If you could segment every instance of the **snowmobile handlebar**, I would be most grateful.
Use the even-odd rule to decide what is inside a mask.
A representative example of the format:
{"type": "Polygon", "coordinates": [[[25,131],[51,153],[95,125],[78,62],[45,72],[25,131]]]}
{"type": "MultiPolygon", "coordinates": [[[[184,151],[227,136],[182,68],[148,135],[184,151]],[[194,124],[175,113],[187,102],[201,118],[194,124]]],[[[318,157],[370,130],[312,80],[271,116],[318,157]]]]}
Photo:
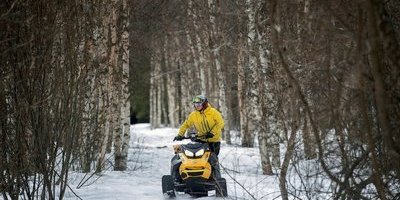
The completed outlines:
{"type": "Polygon", "coordinates": [[[195,136],[193,137],[185,137],[185,139],[189,139],[193,142],[196,142],[205,143],[207,142],[200,139],[207,139],[203,136],[195,136]]]}
{"type": "Polygon", "coordinates": [[[203,140],[208,139],[204,136],[198,136],[198,135],[194,133],[190,133],[192,134],[189,134],[189,136],[181,137],[179,139],[175,138],[174,141],[177,140],[189,139],[193,142],[196,142],[205,143],[207,142],[203,140]]]}

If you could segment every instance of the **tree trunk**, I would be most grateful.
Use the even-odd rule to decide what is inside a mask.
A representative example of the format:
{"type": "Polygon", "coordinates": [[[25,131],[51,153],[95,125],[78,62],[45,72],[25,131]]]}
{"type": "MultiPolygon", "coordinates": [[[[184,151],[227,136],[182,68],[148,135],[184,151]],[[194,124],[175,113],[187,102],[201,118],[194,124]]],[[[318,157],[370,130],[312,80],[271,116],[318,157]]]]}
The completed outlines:
{"type": "Polygon", "coordinates": [[[177,117],[178,112],[177,111],[177,104],[176,106],[178,90],[177,89],[178,85],[176,81],[177,79],[177,68],[179,64],[172,61],[176,59],[177,59],[173,53],[171,53],[172,49],[173,48],[169,47],[173,45],[168,43],[169,39],[166,35],[165,38],[165,43],[164,48],[166,64],[167,72],[166,70],[167,75],[166,88],[167,93],[168,109],[168,116],[169,126],[172,127],[176,127],[178,126],[177,117]]]}
{"type": "MultiPolygon", "coordinates": [[[[100,149],[97,162],[96,169],[96,173],[99,173],[104,169],[105,157],[107,147],[108,139],[109,141],[110,130],[109,126],[110,122],[109,114],[108,110],[109,106],[107,99],[107,86],[106,75],[104,74],[100,74],[99,83],[98,93],[100,98],[99,99],[99,105],[100,109],[99,114],[99,123],[100,125],[99,130],[100,134],[101,134],[99,138],[100,144],[100,149]]],[[[107,66],[100,66],[101,69],[107,66]]]]}
{"type": "Polygon", "coordinates": [[[154,56],[151,57],[150,65],[152,69],[151,68],[150,76],[149,101],[150,108],[149,117],[151,128],[152,129],[154,129],[156,124],[156,113],[155,115],[156,109],[156,105],[157,107],[156,100],[156,74],[155,70],[156,66],[156,62],[154,56]]]}
{"type": "Polygon", "coordinates": [[[122,137],[121,130],[122,132],[121,115],[121,111],[120,107],[122,91],[121,90],[120,80],[121,78],[120,74],[122,70],[119,67],[119,59],[118,61],[120,51],[119,50],[119,45],[120,41],[118,37],[118,26],[117,22],[118,18],[118,2],[115,0],[111,2],[111,18],[110,25],[111,45],[109,73],[110,73],[110,84],[112,89],[111,104],[111,117],[113,125],[112,129],[113,133],[114,156],[115,160],[114,170],[121,171],[122,154],[121,150],[122,144],[122,137]]]}
{"type": "Polygon", "coordinates": [[[272,149],[267,147],[269,147],[268,140],[268,136],[266,133],[266,131],[261,131],[259,135],[258,136],[259,148],[261,161],[261,165],[262,171],[264,175],[271,175],[273,174],[271,161],[270,159],[271,155],[270,150],[272,149]]]}
{"type": "MultiPolygon", "coordinates": [[[[104,63],[99,63],[99,86],[98,90],[100,95],[99,106],[102,109],[99,113],[100,126],[99,130],[101,134],[100,139],[100,150],[99,154],[96,168],[96,172],[99,173],[103,170],[105,161],[105,155],[107,151],[108,142],[110,138],[110,123],[111,118],[110,113],[111,108],[109,99],[110,95],[109,94],[111,90],[107,70],[108,66],[104,63]]],[[[109,54],[107,50],[108,37],[110,22],[109,14],[102,18],[102,23],[103,27],[101,30],[102,39],[99,46],[99,54],[97,57],[98,60],[109,60],[109,54]]],[[[103,10],[108,10],[107,8],[103,10]]]]}
{"type": "Polygon", "coordinates": [[[304,117],[304,122],[302,134],[303,140],[304,150],[304,154],[307,160],[308,159],[314,159],[316,156],[315,149],[313,143],[312,134],[311,134],[309,121],[307,116],[304,117]]]}
{"type": "Polygon", "coordinates": [[[279,186],[281,193],[282,199],[284,200],[288,200],[289,198],[289,196],[287,188],[287,183],[286,178],[289,165],[294,153],[294,149],[296,137],[296,132],[297,128],[293,127],[291,127],[289,140],[288,141],[287,150],[285,154],[283,162],[281,167],[281,171],[279,177],[279,186]]]}
{"type": "Polygon", "coordinates": [[[238,68],[237,66],[238,71],[237,76],[238,74],[238,102],[240,118],[240,132],[242,141],[242,145],[246,142],[248,133],[249,135],[248,128],[248,116],[246,111],[246,107],[245,105],[247,104],[246,97],[246,88],[247,83],[246,79],[245,68],[244,54],[243,50],[244,46],[244,38],[242,34],[243,33],[239,33],[239,37],[238,39],[239,43],[238,52],[238,58],[237,62],[238,68]]]}
{"type": "Polygon", "coordinates": [[[130,108],[129,77],[129,34],[128,30],[129,26],[129,9],[127,0],[123,0],[122,3],[121,17],[122,21],[122,28],[121,26],[122,31],[120,47],[122,56],[122,81],[121,108],[121,116],[120,116],[122,124],[122,131],[123,141],[121,155],[122,159],[118,168],[121,170],[126,170],[127,168],[128,153],[129,147],[130,137],[130,108]]]}
{"type": "MultiPolygon", "coordinates": [[[[193,42],[192,43],[193,39],[189,31],[190,30],[186,30],[186,36],[189,48],[190,48],[191,58],[192,58],[191,60],[189,55],[188,55],[186,60],[188,65],[193,65],[191,69],[190,67],[187,72],[188,72],[184,78],[189,80],[196,81],[197,84],[199,75],[200,74],[196,73],[197,69],[200,69],[201,67],[199,64],[199,60],[197,55],[197,51],[193,42]],[[189,70],[192,69],[194,70],[189,70]]],[[[182,91],[187,91],[188,95],[187,97],[190,99],[190,97],[194,95],[194,92],[198,91],[202,91],[201,90],[197,85],[193,84],[189,84],[190,87],[189,87],[182,91]]],[[[187,102],[186,101],[184,105],[186,105],[187,102]]],[[[191,83],[195,83],[193,82],[188,82],[191,83]]],[[[185,83],[188,81],[184,81],[185,83]]]]}
{"type": "Polygon", "coordinates": [[[248,0],[246,2],[246,13],[248,18],[247,25],[248,30],[247,35],[248,62],[247,67],[249,74],[249,79],[250,81],[248,86],[249,92],[246,96],[248,100],[246,107],[246,111],[249,115],[248,126],[248,132],[243,135],[242,142],[242,146],[249,147],[254,147],[254,137],[257,133],[261,118],[260,116],[259,91],[259,73],[257,65],[257,58],[256,54],[257,50],[256,34],[255,17],[257,7],[255,2],[248,0]]]}
{"type": "MultiPolygon", "coordinates": [[[[226,97],[226,81],[224,72],[221,66],[220,57],[220,52],[219,48],[217,44],[217,41],[219,41],[218,33],[216,23],[217,8],[216,1],[214,0],[208,0],[209,9],[210,11],[210,15],[209,17],[211,26],[210,33],[211,37],[210,38],[211,40],[210,47],[213,54],[213,58],[217,73],[217,85],[219,86],[218,93],[219,94],[218,99],[219,109],[221,112],[223,117],[226,118],[228,117],[228,113],[226,97]]],[[[230,139],[230,135],[229,131],[230,131],[229,123],[225,123],[225,125],[222,136],[227,142],[229,144],[231,143],[230,139]]]]}
{"type": "Polygon", "coordinates": [[[150,92],[151,92],[150,96],[152,104],[151,108],[152,124],[151,123],[152,128],[157,128],[161,127],[162,121],[162,88],[163,80],[162,82],[161,60],[162,62],[161,55],[162,57],[161,52],[158,48],[152,56],[152,66],[154,66],[154,69],[152,73],[151,88],[150,92]]]}
{"type": "Polygon", "coordinates": [[[197,16],[195,12],[194,11],[193,4],[193,0],[189,0],[188,12],[189,16],[192,21],[194,28],[194,33],[195,45],[194,45],[197,49],[198,55],[194,55],[194,56],[198,56],[199,60],[199,68],[200,78],[200,94],[205,95],[207,94],[207,84],[206,77],[205,73],[207,69],[203,47],[202,41],[201,38],[201,32],[197,23],[198,23],[198,18],[201,16],[197,16]]]}

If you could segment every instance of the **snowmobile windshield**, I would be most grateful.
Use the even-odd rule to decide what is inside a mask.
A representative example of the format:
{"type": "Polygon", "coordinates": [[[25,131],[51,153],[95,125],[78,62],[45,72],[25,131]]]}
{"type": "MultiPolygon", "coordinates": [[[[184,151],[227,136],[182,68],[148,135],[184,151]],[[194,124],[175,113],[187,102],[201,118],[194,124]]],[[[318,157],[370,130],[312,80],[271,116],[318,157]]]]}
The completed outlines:
{"type": "Polygon", "coordinates": [[[184,150],[188,150],[192,152],[196,152],[200,150],[201,149],[208,150],[209,148],[207,143],[187,143],[189,144],[182,145],[182,147],[184,150]]]}

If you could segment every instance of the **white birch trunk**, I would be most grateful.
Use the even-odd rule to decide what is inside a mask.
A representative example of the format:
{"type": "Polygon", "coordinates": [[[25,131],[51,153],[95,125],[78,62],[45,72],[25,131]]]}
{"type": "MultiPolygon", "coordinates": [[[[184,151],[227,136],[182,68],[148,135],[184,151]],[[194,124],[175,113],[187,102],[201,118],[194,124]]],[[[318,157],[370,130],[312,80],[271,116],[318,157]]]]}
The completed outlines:
{"type": "Polygon", "coordinates": [[[268,64],[268,60],[266,52],[267,52],[266,44],[262,43],[261,41],[266,41],[258,31],[257,33],[258,41],[260,41],[259,45],[259,58],[262,70],[263,90],[262,90],[264,98],[262,104],[261,102],[262,107],[261,111],[265,111],[261,113],[262,117],[261,124],[264,128],[260,129],[258,137],[260,154],[261,162],[261,167],[264,175],[272,175],[272,166],[270,156],[271,158],[271,144],[268,142],[272,141],[269,139],[273,130],[270,128],[273,127],[270,123],[274,123],[274,121],[267,120],[274,117],[273,113],[275,113],[269,109],[273,109],[273,104],[271,107],[272,99],[272,95],[269,90],[269,87],[267,78],[268,70],[270,70],[268,64]]]}
{"type": "Polygon", "coordinates": [[[249,51],[248,58],[248,65],[250,82],[249,83],[249,88],[250,94],[248,98],[248,103],[245,110],[249,113],[249,117],[248,124],[248,132],[243,135],[242,141],[242,145],[250,147],[254,146],[254,137],[257,133],[259,124],[261,118],[260,112],[259,99],[258,101],[259,93],[259,80],[258,73],[259,75],[257,64],[257,57],[255,56],[256,50],[256,34],[255,17],[255,13],[256,9],[253,1],[247,0],[246,3],[246,13],[248,17],[247,28],[248,28],[247,37],[247,46],[249,51]]]}
{"type": "MultiPolygon", "coordinates": [[[[190,89],[189,88],[190,84],[186,81],[187,74],[190,67],[190,65],[186,64],[183,59],[184,57],[188,64],[190,60],[189,54],[185,51],[179,53],[179,54],[176,58],[176,62],[177,70],[179,73],[179,77],[176,77],[177,82],[175,87],[177,91],[177,97],[175,97],[176,107],[176,125],[179,126],[180,124],[184,119],[187,107],[185,103],[189,97],[189,93],[190,89]],[[179,89],[180,93],[178,94],[179,89]]],[[[181,42],[179,37],[174,37],[175,45],[176,48],[182,48],[181,43],[185,42],[181,42]]],[[[186,35],[183,39],[187,39],[186,35]]]]}
{"type": "Polygon", "coordinates": [[[157,82],[156,104],[156,113],[155,124],[155,128],[160,128],[162,123],[162,102],[161,104],[162,98],[162,85],[160,83],[160,79],[158,83],[157,82]]]}
{"type": "MultiPolygon", "coordinates": [[[[196,43],[195,45],[197,49],[198,52],[199,62],[200,65],[198,69],[199,69],[200,75],[200,93],[204,95],[206,95],[207,84],[205,74],[206,69],[205,62],[206,62],[205,59],[204,52],[200,35],[199,34],[200,30],[198,25],[197,22],[198,18],[196,14],[193,11],[192,13],[193,7],[193,0],[189,0],[188,12],[189,16],[191,16],[194,28],[195,42],[196,43]]],[[[196,54],[193,55],[196,56],[196,54]]]]}
{"type": "Polygon", "coordinates": [[[100,126],[99,129],[102,134],[100,140],[100,151],[97,162],[96,171],[98,173],[102,171],[104,169],[105,157],[107,146],[108,141],[110,133],[109,120],[110,120],[109,115],[108,108],[109,110],[109,105],[107,99],[107,95],[108,91],[106,90],[108,86],[107,84],[106,77],[104,74],[100,74],[99,83],[98,94],[99,92],[99,105],[100,109],[99,114],[99,125],[104,124],[104,126],[100,126]]]}
{"type": "Polygon", "coordinates": [[[128,49],[129,43],[129,37],[128,26],[129,28],[128,13],[127,0],[123,0],[122,3],[123,5],[122,10],[123,28],[121,45],[122,55],[122,94],[121,105],[122,105],[121,109],[122,131],[123,141],[121,155],[121,162],[119,167],[122,171],[127,169],[127,162],[129,145],[130,137],[130,102],[129,95],[130,97],[129,88],[129,47],[128,49]]]}
{"type": "MultiPolygon", "coordinates": [[[[186,30],[186,34],[188,45],[189,46],[192,57],[192,61],[194,62],[191,62],[190,56],[187,56],[187,63],[193,63],[193,68],[196,70],[200,68],[198,59],[196,50],[194,47],[191,36],[188,30],[186,30]]],[[[196,79],[199,77],[197,73],[193,73],[193,70],[194,69],[188,69],[185,79],[196,79]],[[191,72],[192,70],[192,73],[189,72],[191,72]],[[192,75],[194,74],[195,76],[192,75]]],[[[190,99],[190,95],[193,95],[194,89],[191,85],[188,96],[190,99]]],[[[186,88],[185,90],[187,90],[186,88]]]]}
{"type": "Polygon", "coordinates": [[[109,70],[110,80],[110,84],[112,89],[111,94],[111,118],[113,125],[113,133],[114,151],[114,155],[115,161],[114,170],[120,171],[120,165],[122,158],[122,154],[121,149],[122,145],[121,130],[122,128],[121,123],[120,112],[121,114],[120,105],[121,93],[119,72],[120,72],[118,64],[118,59],[119,47],[117,39],[118,30],[117,25],[117,1],[115,0],[111,4],[111,21],[110,25],[111,37],[111,50],[109,70]]]}
{"type": "MultiPolygon", "coordinates": [[[[97,120],[97,116],[94,115],[95,112],[96,114],[97,96],[95,96],[96,92],[95,79],[96,81],[96,70],[95,68],[89,69],[94,76],[89,76],[85,74],[86,78],[85,79],[86,84],[83,91],[85,100],[84,101],[84,110],[82,114],[83,119],[82,124],[83,131],[81,137],[79,146],[81,151],[80,155],[81,157],[81,162],[82,172],[86,173],[90,171],[91,166],[92,156],[89,148],[91,147],[96,139],[93,134],[96,129],[94,121],[97,120]]],[[[90,61],[93,56],[88,54],[89,58],[84,59],[87,60],[82,67],[83,68],[88,66],[92,66],[90,61]]],[[[85,49],[86,53],[89,49],[85,49]]],[[[81,71],[86,70],[85,68],[81,71]]]]}
{"type": "MultiPolygon", "coordinates": [[[[99,103],[100,110],[99,115],[100,124],[104,124],[104,127],[100,127],[100,132],[103,134],[100,140],[100,153],[97,161],[96,172],[101,172],[104,168],[105,156],[110,133],[110,113],[109,111],[110,107],[108,95],[109,91],[109,86],[108,77],[105,72],[108,66],[104,64],[100,64],[99,83],[100,88],[99,89],[100,98],[99,103]]],[[[105,15],[103,22],[103,27],[101,34],[103,38],[99,49],[100,51],[99,59],[104,60],[109,60],[107,53],[108,33],[109,23],[110,21],[108,15],[105,15]]]]}
{"type": "Polygon", "coordinates": [[[161,54],[160,50],[157,50],[156,53],[155,71],[156,77],[155,82],[156,96],[155,119],[155,123],[154,127],[157,128],[161,127],[162,119],[162,85],[161,66],[161,54]]]}
{"type": "Polygon", "coordinates": [[[149,102],[150,107],[150,111],[149,116],[150,121],[151,129],[154,129],[155,127],[155,122],[156,124],[155,118],[156,100],[156,95],[155,76],[155,59],[156,58],[152,57],[150,63],[150,64],[152,67],[150,74],[150,92],[149,90],[150,95],[149,99],[150,103],[149,102]]]}
{"type": "Polygon", "coordinates": [[[161,127],[162,121],[162,88],[163,80],[162,82],[161,65],[162,60],[161,58],[162,56],[161,51],[159,47],[157,48],[157,44],[153,44],[153,46],[155,46],[156,51],[155,49],[154,53],[151,58],[151,65],[153,69],[151,70],[150,91],[150,120],[152,129],[161,127]]]}
{"type": "Polygon", "coordinates": [[[239,35],[238,56],[237,65],[239,66],[237,67],[238,73],[237,72],[238,78],[237,76],[238,82],[238,99],[240,118],[240,132],[242,140],[242,145],[243,143],[243,139],[248,133],[248,118],[246,110],[246,88],[246,82],[245,67],[244,54],[243,50],[245,46],[244,43],[244,37],[241,32],[239,35]]]}
{"type": "Polygon", "coordinates": [[[186,32],[186,36],[188,44],[190,48],[193,62],[191,62],[191,59],[189,52],[186,57],[186,65],[185,75],[183,76],[183,80],[181,80],[182,84],[181,91],[184,92],[184,96],[182,99],[182,104],[180,104],[184,107],[183,118],[184,118],[188,115],[191,110],[190,104],[187,103],[190,102],[194,92],[194,85],[192,84],[197,78],[197,76],[193,76],[194,73],[192,72],[193,68],[198,70],[198,61],[195,55],[195,51],[190,34],[189,33],[187,29],[186,32]],[[192,67],[191,63],[195,66],[192,67]]]}
{"type": "MultiPolygon", "coordinates": [[[[217,14],[216,1],[214,0],[208,0],[209,7],[210,11],[211,36],[212,42],[211,46],[211,50],[213,54],[213,59],[216,67],[217,75],[218,95],[218,100],[219,108],[221,112],[223,117],[226,118],[228,117],[228,112],[226,98],[226,81],[224,73],[221,66],[220,59],[220,53],[219,48],[216,44],[218,39],[217,34],[217,29],[215,19],[216,21],[216,12],[217,14]]],[[[231,143],[230,139],[229,130],[230,130],[229,126],[229,122],[228,121],[225,125],[222,137],[228,142],[226,143],[230,144],[231,143]]]]}
{"type": "MultiPolygon", "coordinates": [[[[176,127],[178,126],[177,117],[176,101],[177,97],[177,88],[176,78],[177,64],[173,63],[173,59],[174,60],[179,58],[175,58],[175,56],[172,52],[168,50],[168,43],[169,39],[166,35],[165,40],[166,42],[164,48],[166,62],[167,72],[167,88],[168,110],[169,126],[172,127],[176,127]]],[[[170,48],[172,48],[172,45],[170,45],[170,48]]]]}
{"type": "MultiPolygon", "coordinates": [[[[168,125],[168,112],[167,103],[166,103],[168,100],[166,94],[167,88],[168,86],[166,82],[168,77],[167,72],[168,74],[167,67],[169,66],[166,66],[169,58],[166,57],[169,55],[166,55],[167,53],[164,48],[166,46],[162,45],[160,49],[160,73],[159,71],[160,77],[159,76],[160,96],[159,107],[161,110],[161,125],[168,125]]],[[[163,41],[165,45],[167,41],[163,41]]]]}

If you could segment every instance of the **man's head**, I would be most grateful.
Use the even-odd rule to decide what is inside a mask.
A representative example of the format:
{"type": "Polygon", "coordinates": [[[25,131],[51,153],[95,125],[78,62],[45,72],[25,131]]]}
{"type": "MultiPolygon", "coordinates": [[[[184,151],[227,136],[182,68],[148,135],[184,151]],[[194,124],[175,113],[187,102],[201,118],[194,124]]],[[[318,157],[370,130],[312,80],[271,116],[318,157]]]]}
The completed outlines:
{"type": "Polygon", "coordinates": [[[204,110],[208,105],[208,101],[206,97],[203,95],[198,95],[193,98],[192,102],[196,110],[201,111],[199,110],[204,110]]]}

